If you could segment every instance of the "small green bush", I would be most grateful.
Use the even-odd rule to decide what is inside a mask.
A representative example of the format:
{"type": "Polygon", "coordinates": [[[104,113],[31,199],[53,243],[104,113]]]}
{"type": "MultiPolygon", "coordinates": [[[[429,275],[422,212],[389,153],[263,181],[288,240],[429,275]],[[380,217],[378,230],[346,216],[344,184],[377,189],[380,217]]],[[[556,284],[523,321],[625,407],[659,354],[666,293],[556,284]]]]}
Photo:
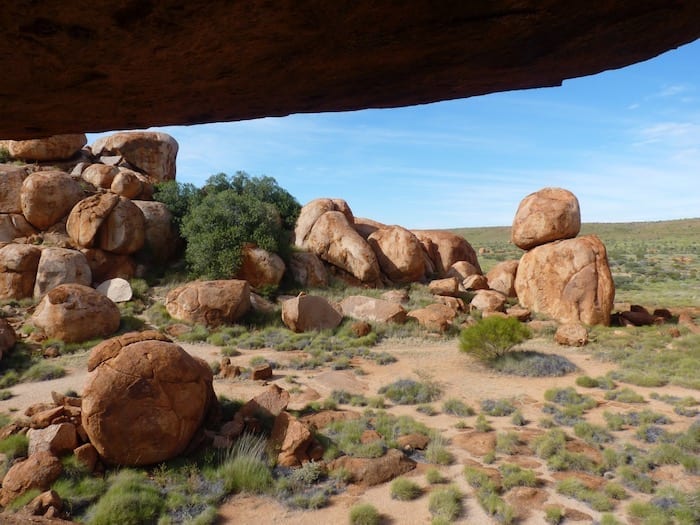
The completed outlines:
{"type": "Polygon", "coordinates": [[[613,390],[606,393],[605,398],[607,400],[613,400],[624,403],[644,403],[645,401],[644,397],[641,395],[628,388],[624,388],[620,390],[613,390]]]}
{"type": "Polygon", "coordinates": [[[447,448],[445,439],[439,433],[435,432],[431,434],[431,439],[425,451],[425,457],[428,462],[440,465],[448,465],[453,463],[454,459],[453,455],[447,448]]]}
{"type": "Polygon", "coordinates": [[[597,380],[585,375],[577,377],[575,382],[577,386],[588,388],[597,388],[599,384],[597,380]]]}
{"type": "Polygon", "coordinates": [[[426,472],[426,480],[430,485],[444,483],[445,479],[441,473],[437,468],[431,467],[426,472]]]}
{"type": "Polygon", "coordinates": [[[393,383],[381,387],[378,392],[397,404],[415,404],[428,403],[436,400],[440,397],[442,390],[436,382],[429,380],[425,380],[421,382],[411,379],[399,379],[393,383]]]}
{"type": "Polygon", "coordinates": [[[563,521],[565,514],[564,509],[558,506],[553,506],[545,508],[545,520],[548,524],[555,525],[559,525],[563,521]]]}
{"type": "Polygon", "coordinates": [[[527,327],[514,318],[488,317],[478,321],[473,325],[463,329],[460,335],[460,349],[464,352],[473,356],[483,362],[489,363],[508,352],[516,345],[531,337],[531,332],[527,327]]]}
{"type": "Polygon", "coordinates": [[[217,470],[217,477],[223,481],[224,489],[227,493],[249,492],[259,494],[267,492],[273,486],[273,478],[265,457],[266,439],[247,433],[240,436],[229,451],[226,458],[217,470]]]}
{"type": "Polygon", "coordinates": [[[508,431],[510,432],[498,432],[496,436],[496,441],[495,450],[503,454],[511,455],[515,453],[520,442],[518,434],[514,432],[508,431]]]}
{"type": "Polygon", "coordinates": [[[351,508],[349,517],[350,525],[379,525],[381,521],[381,516],[375,507],[370,504],[367,503],[363,504],[358,504],[351,508]]]}
{"type": "Polygon", "coordinates": [[[511,399],[499,399],[495,400],[491,399],[484,399],[481,403],[481,412],[489,416],[500,417],[511,415],[516,409],[511,399]]]}
{"type": "Polygon", "coordinates": [[[39,381],[45,381],[58,378],[65,376],[66,372],[64,368],[59,365],[45,361],[39,361],[24,372],[22,376],[22,381],[34,382],[39,381]]]}
{"type": "Polygon", "coordinates": [[[486,418],[483,413],[478,415],[475,424],[475,429],[479,432],[488,432],[493,430],[493,428],[490,424],[486,418]]]}
{"type": "Polygon", "coordinates": [[[565,357],[555,354],[544,353],[528,350],[524,350],[516,352],[508,352],[500,356],[489,362],[490,367],[502,373],[522,377],[560,377],[576,371],[578,367],[565,357]]]}
{"type": "Polygon", "coordinates": [[[442,410],[444,413],[461,417],[466,417],[475,415],[475,412],[473,408],[462,401],[454,398],[451,398],[444,401],[442,408],[442,410]]]}
{"type": "Polygon", "coordinates": [[[511,423],[516,426],[525,426],[528,422],[525,418],[520,410],[517,410],[512,414],[511,419],[511,423]]]}
{"type": "Polygon", "coordinates": [[[144,474],[125,468],[114,475],[107,491],[88,512],[89,522],[94,525],[112,525],[116,523],[136,525],[148,525],[156,523],[165,503],[158,489],[144,474]]]}
{"type": "Polygon", "coordinates": [[[400,477],[393,480],[391,484],[390,490],[392,498],[401,501],[409,501],[418,498],[422,493],[420,486],[416,483],[406,478],[400,477]]]}
{"type": "Polygon", "coordinates": [[[499,468],[502,478],[502,487],[506,491],[514,487],[519,486],[533,487],[537,486],[537,478],[534,470],[521,468],[520,466],[514,464],[504,463],[499,468]]]}
{"type": "Polygon", "coordinates": [[[10,458],[26,457],[28,450],[28,437],[24,434],[14,434],[0,441],[0,453],[4,454],[10,458]]]}
{"type": "Polygon", "coordinates": [[[575,435],[590,444],[599,446],[613,441],[613,437],[606,429],[600,426],[583,421],[573,425],[575,435]]]}
{"type": "Polygon", "coordinates": [[[592,508],[600,512],[609,511],[613,509],[615,504],[609,497],[604,494],[588,488],[582,482],[575,478],[568,478],[557,483],[557,491],[562,494],[587,503],[592,508]]]}
{"type": "Polygon", "coordinates": [[[431,515],[453,521],[458,518],[462,511],[462,494],[456,486],[448,486],[448,487],[436,489],[431,493],[429,500],[429,510],[431,515]]]}

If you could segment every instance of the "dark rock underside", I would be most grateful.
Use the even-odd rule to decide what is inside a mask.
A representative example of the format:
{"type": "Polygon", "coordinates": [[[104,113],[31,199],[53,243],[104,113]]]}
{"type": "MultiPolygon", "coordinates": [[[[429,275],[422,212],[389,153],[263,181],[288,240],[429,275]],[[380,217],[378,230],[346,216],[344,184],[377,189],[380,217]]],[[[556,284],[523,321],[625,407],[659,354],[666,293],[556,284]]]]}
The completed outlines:
{"type": "Polygon", "coordinates": [[[559,85],[563,79],[591,74],[644,60],[700,37],[700,2],[674,0],[560,0],[422,1],[290,0],[208,1],[96,0],[89,2],[22,1],[8,0],[0,11],[2,74],[0,78],[0,138],[28,138],[57,133],[143,128],[152,125],[189,124],[301,113],[403,106],[522,88],[559,85]]]}

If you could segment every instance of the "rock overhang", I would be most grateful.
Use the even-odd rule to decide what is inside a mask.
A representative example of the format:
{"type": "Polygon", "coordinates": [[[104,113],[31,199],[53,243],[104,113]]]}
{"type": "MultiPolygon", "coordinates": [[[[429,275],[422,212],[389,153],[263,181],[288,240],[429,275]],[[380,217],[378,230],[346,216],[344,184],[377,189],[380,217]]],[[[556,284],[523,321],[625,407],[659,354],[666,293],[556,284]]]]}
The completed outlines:
{"type": "Polygon", "coordinates": [[[0,18],[4,75],[0,83],[0,137],[21,139],[62,133],[144,128],[155,125],[190,124],[302,113],[406,106],[508,90],[559,85],[565,79],[592,74],[645,60],[700,37],[700,3],[659,0],[612,0],[607,2],[510,0],[436,3],[418,0],[398,7],[395,2],[253,1],[231,3],[225,0],[197,1],[94,0],[87,11],[81,3],[5,2],[0,18]]]}

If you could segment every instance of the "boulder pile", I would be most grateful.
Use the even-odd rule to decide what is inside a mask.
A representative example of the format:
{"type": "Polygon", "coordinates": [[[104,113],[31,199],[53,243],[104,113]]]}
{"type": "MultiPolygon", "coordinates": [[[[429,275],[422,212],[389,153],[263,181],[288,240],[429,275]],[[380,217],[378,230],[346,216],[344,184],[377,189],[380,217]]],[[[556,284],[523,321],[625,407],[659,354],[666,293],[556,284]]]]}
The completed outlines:
{"type": "Polygon", "coordinates": [[[25,141],[2,141],[13,158],[36,163],[26,165],[0,164],[0,298],[41,297],[59,284],[74,283],[91,286],[116,277],[129,279],[135,275],[138,264],[165,263],[175,254],[176,232],[172,224],[172,216],[164,204],[152,201],[153,184],[175,178],[175,159],[178,147],[174,139],[164,133],[146,132],[116,133],[97,141],[90,147],[86,145],[86,135],[64,135],[25,141]]]}

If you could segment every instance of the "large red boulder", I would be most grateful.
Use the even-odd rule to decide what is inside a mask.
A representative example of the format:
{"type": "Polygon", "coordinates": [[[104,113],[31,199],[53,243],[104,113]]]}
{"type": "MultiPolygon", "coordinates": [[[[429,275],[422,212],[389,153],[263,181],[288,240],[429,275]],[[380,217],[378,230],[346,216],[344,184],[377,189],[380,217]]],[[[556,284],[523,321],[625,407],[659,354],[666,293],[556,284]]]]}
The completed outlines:
{"type": "Polygon", "coordinates": [[[83,391],[82,406],[82,424],[91,442],[106,463],[127,466],[150,465],[171,459],[184,451],[201,425],[211,405],[215,400],[212,384],[212,371],[203,360],[193,357],[158,332],[131,333],[104,341],[92,350],[88,363],[89,374],[83,391]]]}
{"type": "Polygon", "coordinates": [[[430,259],[435,271],[440,276],[445,276],[455,262],[461,261],[465,261],[473,265],[481,274],[481,269],[479,265],[476,253],[473,248],[466,239],[449,231],[439,230],[414,230],[412,231],[421,242],[424,250],[430,259]]]}
{"type": "Polygon", "coordinates": [[[615,292],[614,284],[608,263],[605,247],[598,237],[590,235],[577,238],[549,243],[532,249],[522,256],[518,268],[515,283],[515,287],[520,304],[535,312],[546,314],[561,323],[574,323],[579,322],[589,325],[609,325],[615,292]]]}
{"type": "Polygon", "coordinates": [[[23,182],[20,196],[22,212],[29,223],[41,230],[45,230],[59,221],[68,214],[73,207],[85,196],[79,182],[63,171],[39,171],[28,176],[23,182]]]}
{"type": "Polygon", "coordinates": [[[375,231],[367,237],[367,241],[373,249],[382,272],[394,283],[408,283],[422,280],[426,272],[424,256],[421,243],[415,235],[408,230],[399,226],[386,226],[375,231]]]}
{"type": "Polygon", "coordinates": [[[66,342],[78,342],[111,335],[119,329],[120,323],[120,312],[116,305],[104,295],[92,288],[78,284],[62,284],[52,289],[42,298],[31,318],[32,324],[44,332],[47,337],[60,339],[66,342]]]}
{"type": "Polygon", "coordinates": [[[178,144],[172,136],[162,132],[139,131],[141,132],[121,132],[99,139],[92,144],[92,151],[94,155],[120,155],[131,165],[150,176],[154,182],[162,182],[175,179],[176,173],[176,158],[178,150],[178,144]]]}

